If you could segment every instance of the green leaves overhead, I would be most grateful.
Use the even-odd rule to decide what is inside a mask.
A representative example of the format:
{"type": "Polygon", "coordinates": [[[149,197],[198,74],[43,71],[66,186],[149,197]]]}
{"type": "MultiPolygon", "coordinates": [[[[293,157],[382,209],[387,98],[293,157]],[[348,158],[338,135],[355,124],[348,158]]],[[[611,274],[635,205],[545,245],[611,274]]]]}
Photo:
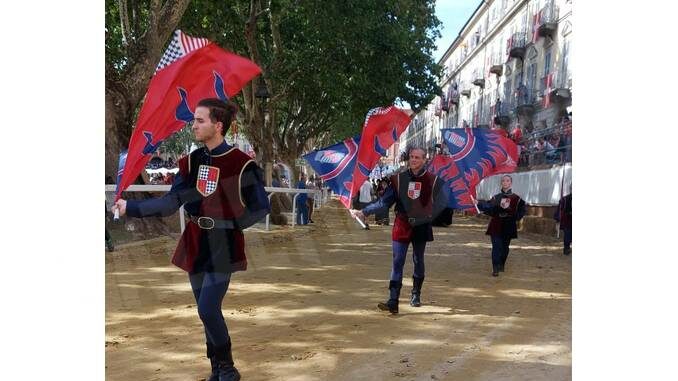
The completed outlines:
{"type": "MultiPolygon", "coordinates": [[[[302,153],[310,141],[315,143],[335,141],[359,133],[365,115],[370,108],[405,102],[416,111],[428,104],[440,90],[436,83],[441,69],[432,58],[441,23],[434,15],[435,0],[348,0],[338,1],[316,0],[232,0],[227,2],[211,0],[192,0],[188,6],[178,27],[194,37],[205,37],[225,48],[254,60],[261,66],[271,95],[268,110],[272,116],[264,127],[272,138],[276,155],[288,157],[302,153]],[[256,53],[247,40],[247,22],[256,19],[256,53]]],[[[127,63],[125,47],[120,37],[124,28],[117,9],[123,3],[139,9],[138,20],[143,20],[148,4],[144,1],[107,1],[106,27],[107,31],[106,48],[107,60],[113,61],[115,67],[122,68],[127,63]]],[[[254,130],[263,128],[250,123],[244,126],[243,131],[254,138],[254,130]]],[[[253,113],[251,103],[242,108],[245,113],[253,113]]],[[[267,144],[269,139],[252,142],[256,145],[267,144]]],[[[237,101],[245,103],[241,95],[237,101]]],[[[245,120],[255,120],[246,115],[245,120]]]]}

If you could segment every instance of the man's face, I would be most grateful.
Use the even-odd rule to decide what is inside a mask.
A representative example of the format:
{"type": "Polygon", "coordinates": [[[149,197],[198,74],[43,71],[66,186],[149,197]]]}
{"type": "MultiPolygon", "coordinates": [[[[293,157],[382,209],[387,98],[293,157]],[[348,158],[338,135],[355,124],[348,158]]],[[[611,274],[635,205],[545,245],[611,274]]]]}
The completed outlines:
{"type": "Polygon", "coordinates": [[[501,181],[501,185],[503,190],[507,190],[511,188],[512,184],[512,180],[510,177],[504,176],[506,177],[502,177],[501,181]]]}
{"type": "Polygon", "coordinates": [[[424,156],[424,152],[418,149],[414,149],[410,151],[409,158],[409,167],[412,172],[416,173],[421,170],[423,166],[425,161],[424,156]]]}
{"type": "Polygon", "coordinates": [[[192,127],[192,131],[194,132],[195,138],[198,142],[204,142],[208,141],[216,136],[219,132],[217,128],[217,123],[212,122],[209,116],[209,108],[201,106],[196,108],[194,115],[194,119],[192,127]]]}

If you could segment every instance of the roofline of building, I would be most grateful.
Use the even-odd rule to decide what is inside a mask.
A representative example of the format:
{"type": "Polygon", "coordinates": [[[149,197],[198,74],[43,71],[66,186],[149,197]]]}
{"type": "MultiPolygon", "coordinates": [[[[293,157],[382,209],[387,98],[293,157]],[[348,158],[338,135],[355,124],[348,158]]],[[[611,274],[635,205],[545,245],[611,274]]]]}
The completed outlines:
{"type": "Polygon", "coordinates": [[[465,29],[471,22],[474,18],[480,9],[484,4],[488,3],[493,0],[487,1],[489,0],[481,0],[479,4],[474,11],[471,16],[467,19],[466,23],[462,26],[457,36],[450,45],[438,63],[440,65],[447,59],[452,52],[454,47],[456,47],[457,43],[461,41],[462,35],[465,29]]]}

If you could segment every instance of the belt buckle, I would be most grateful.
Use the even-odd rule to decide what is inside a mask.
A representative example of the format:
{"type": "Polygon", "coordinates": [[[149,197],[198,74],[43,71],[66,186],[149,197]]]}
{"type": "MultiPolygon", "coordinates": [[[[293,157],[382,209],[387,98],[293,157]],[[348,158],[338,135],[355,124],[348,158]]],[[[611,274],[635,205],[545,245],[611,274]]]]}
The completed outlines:
{"type": "Polygon", "coordinates": [[[412,224],[415,223],[416,219],[412,217],[409,217],[408,219],[408,223],[412,224]]]}
{"type": "Polygon", "coordinates": [[[207,217],[202,216],[198,218],[197,223],[200,228],[210,230],[208,229],[213,229],[215,225],[215,222],[213,218],[207,217]],[[203,221],[208,222],[207,226],[203,224],[203,221]]]}

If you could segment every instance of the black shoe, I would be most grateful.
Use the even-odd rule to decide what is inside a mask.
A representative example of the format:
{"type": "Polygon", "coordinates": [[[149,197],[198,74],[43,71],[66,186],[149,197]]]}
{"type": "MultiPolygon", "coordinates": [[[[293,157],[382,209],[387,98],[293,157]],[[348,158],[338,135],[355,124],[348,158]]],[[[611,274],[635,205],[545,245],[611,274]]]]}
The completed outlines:
{"type": "Polygon", "coordinates": [[[238,381],[242,378],[238,371],[234,366],[225,366],[219,365],[218,372],[218,377],[217,381],[238,381]]]}
{"type": "Polygon", "coordinates": [[[313,223],[315,222],[311,219],[309,219],[309,223],[313,223]]]}
{"type": "Polygon", "coordinates": [[[214,347],[215,358],[216,362],[216,373],[217,377],[214,381],[239,381],[241,377],[238,371],[234,366],[231,350],[230,340],[227,345],[220,347],[214,347]]]}
{"type": "Polygon", "coordinates": [[[211,371],[212,371],[210,375],[206,380],[207,381],[218,381],[218,364],[214,351],[214,347],[208,342],[206,342],[206,349],[207,347],[206,354],[207,357],[210,361],[211,367],[211,371]]]}
{"type": "Polygon", "coordinates": [[[414,277],[413,275],[413,285],[412,294],[411,298],[410,305],[414,307],[419,307],[421,306],[421,302],[420,298],[422,286],[423,285],[424,277],[418,278],[420,277],[414,277]]]}
{"type": "Polygon", "coordinates": [[[108,252],[113,252],[114,250],[114,246],[111,241],[106,241],[106,247],[108,252]]]}
{"type": "Polygon", "coordinates": [[[419,307],[421,306],[420,295],[418,294],[412,294],[411,298],[410,305],[414,307],[419,307]]]}
{"type": "Polygon", "coordinates": [[[564,247],[563,254],[567,256],[568,255],[571,253],[571,248],[565,248],[564,247]]]}
{"type": "Polygon", "coordinates": [[[388,311],[393,314],[397,314],[399,312],[398,307],[398,300],[389,299],[387,302],[383,303],[378,303],[378,308],[383,311],[388,311]]]}
{"type": "Polygon", "coordinates": [[[402,286],[402,281],[395,281],[391,280],[389,283],[389,299],[384,303],[378,303],[378,307],[380,310],[392,312],[390,313],[394,314],[398,313],[399,296],[402,286]]]}

